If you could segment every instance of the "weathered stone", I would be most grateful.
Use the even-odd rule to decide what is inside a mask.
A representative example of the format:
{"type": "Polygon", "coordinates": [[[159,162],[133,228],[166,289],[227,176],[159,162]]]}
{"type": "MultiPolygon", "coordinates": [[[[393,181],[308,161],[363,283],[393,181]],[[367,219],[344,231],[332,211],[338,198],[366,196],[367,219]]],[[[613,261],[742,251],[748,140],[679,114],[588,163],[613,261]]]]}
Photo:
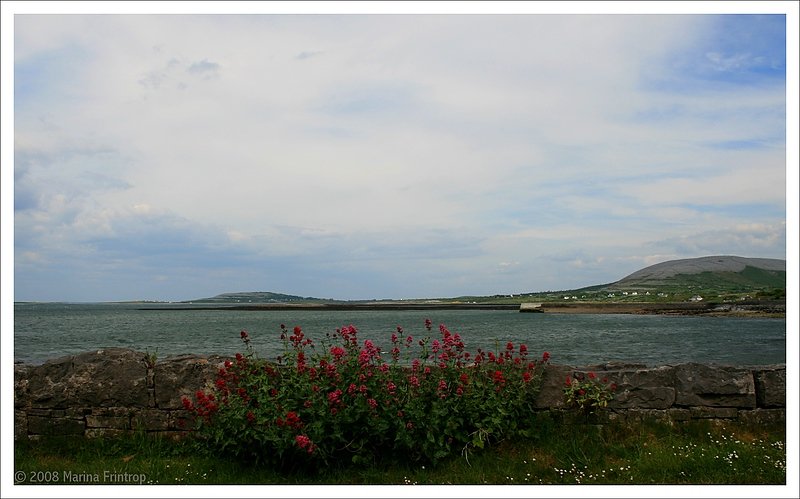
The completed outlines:
{"type": "Polygon", "coordinates": [[[130,432],[124,429],[108,428],[87,428],[84,434],[86,438],[106,438],[119,437],[130,432]]]}
{"type": "Polygon", "coordinates": [[[608,371],[626,371],[647,369],[647,364],[616,361],[605,362],[607,363],[584,366],[578,369],[585,372],[592,371],[598,373],[608,371]]]}
{"type": "Polygon", "coordinates": [[[29,405],[29,380],[30,366],[23,364],[14,364],[14,407],[19,408],[24,407],[29,405]]]}
{"type": "Polygon", "coordinates": [[[84,407],[76,407],[74,408],[68,408],[63,411],[63,416],[74,419],[83,419],[87,415],[92,414],[93,410],[92,408],[84,407]]]}
{"type": "Polygon", "coordinates": [[[168,411],[166,411],[155,409],[147,409],[140,411],[131,418],[132,429],[136,430],[157,431],[162,431],[170,429],[170,416],[168,411]]]}
{"type": "Polygon", "coordinates": [[[785,366],[779,368],[761,369],[754,369],[753,374],[755,382],[757,406],[767,408],[786,406],[786,371],[785,366]]]}
{"type": "Polygon", "coordinates": [[[14,440],[27,437],[28,431],[28,423],[27,412],[20,410],[14,410],[14,440]]]}
{"type": "Polygon", "coordinates": [[[753,410],[739,411],[739,420],[743,422],[759,426],[774,425],[785,426],[786,422],[786,411],[782,408],[777,408],[773,409],[757,409],[753,410]]]}
{"type": "Polygon", "coordinates": [[[735,419],[738,415],[738,410],[733,407],[691,407],[689,410],[692,419],[735,419]]]}
{"type": "Polygon", "coordinates": [[[137,410],[127,407],[98,407],[90,410],[88,414],[99,417],[115,417],[128,418],[137,410]]]}
{"type": "Polygon", "coordinates": [[[144,407],[147,403],[144,357],[144,353],[120,348],[113,348],[59,358],[31,368],[28,386],[32,405],[39,407],[65,408],[79,406],[101,407],[110,406],[144,407]]]}
{"type": "Polygon", "coordinates": [[[187,397],[194,401],[194,394],[199,390],[205,390],[212,388],[217,373],[224,364],[225,358],[218,356],[187,356],[170,357],[156,363],[154,370],[155,396],[155,405],[160,409],[178,409],[183,407],[182,398],[187,397]]]}
{"type": "Polygon", "coordinates": [[[668,416],[674,421],[687,421],[691,420],[692,416],[690,409],[680,408],[672,408],[667,411],[668,416]]]}
{"type": "Polygon", "coordinates": [[[541,388],[534,402],[534,408],[545,408],[556,409],[564,407],[564,389],[566,377],[572,373],[572,368],[568,366],[550,364],[543,370],[541,388]]]}
{"type": "MultiPolygon", "coordinates": [[[[15,365],[15,405],[14,424],[15,438],[35,439],[44,435],[64,435],[109,436],[135,431],[156,432],[162,435],[184,435],[195,428],[193,414],[183,408],[182,397],[193,399],[196,391],[213,389],[215,379],[226,358],[189,355],[164,359],[148,369],[143,353],[119,348],[54,359],[40,366],[15,365]]],[[[784,365],[741,368],[690,364],[649,368],[642,365],[614,362],[583,367],[548,365],[544,371],[541,388],[534,401],[534,413],[564,423],[596,425],[610,422],[631,423],[654,419],[670,424],[695,419],[708,419],[713,425],[731,419],[758,424],[785,424],[786,370],[784,365]],[[617,385],[615,396],[606,409],[587,416],[565,407],[564,389],[566,378],[594,372],[598,381],[617,385]]]]}
{"type": "Polygon", "coordinates": [[[31,408],[26,411],[29,416],[33,416],[52,417],[53,410],[45,408],[31,408]]]}
{"type": "Polygon", "coordinates": [[[128,417],[102,416],[92,415],[86,415],[86,427],[90,429],[95,428],[130,429],[131,425],[130,418],[128,417]]]}
{"type": "Polygon", "coordinates": [[[84,433],[85,428],[85,424],[83,420],[68,418],[55,418],[36,416],[28,416],[28,433],[32,434],[49,435],[79,435],[84,433]]]}
{"type": "Polygon", "coordinates": [[[755,383],[752,372],[748,369],[724,366],[716,366],[694,363],[689,363],[676,366],[675,371],[676,405],[685,406],[731,407],[752,408],[756,407],[755,383]]]}
{"type": "Polygon", "coordinates": [[[617,387],[614,397],[609,403],[609,407],[622,409],[629,408],[640,408],[663,409],[669,408],[675,403],[676,393],[674,386],[674,375],[672,367],[666,366],[652,369],[645,369],[627,370],[603,373],[603,376],[608,378],[608,383],[615,383],[617,387]]]}

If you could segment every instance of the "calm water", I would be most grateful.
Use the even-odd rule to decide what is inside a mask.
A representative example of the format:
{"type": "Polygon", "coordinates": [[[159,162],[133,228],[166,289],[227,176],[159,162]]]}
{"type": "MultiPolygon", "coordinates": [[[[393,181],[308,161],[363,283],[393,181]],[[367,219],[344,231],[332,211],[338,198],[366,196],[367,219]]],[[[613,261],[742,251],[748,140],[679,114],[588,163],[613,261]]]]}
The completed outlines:
{"type": "Polygon", "coordinates": [[[579,366],[612,361],[640,362],[652,366],[690,362],[751,365],[786,363],[786,320],[712,317],[630,315],[526,314],[513,311],[452,310],[412,311],[316,311],[140,310],[134,305],[106,304],[14,304],[14,361],[40,363],[52,358],[107,347],[122,347],[158,353],[159,358],[187,353],[232,355],[243,350],[239,336],[242,329],[247,329],[260,356],[273,359],[281,353],[280,324],[302,327],[308,337],[320,340],[340,326],[354,324],[361,340],[371,339],[385,350],[389,349],[390,337],[398,325],[417,340],[429,335],[424,326],[425,317],[433,321],[432,338],[438,337],[438,325],[444,323],[451,332],[461,335],[468,351],[501,348],[509,341],[527,344],[532,353],[550,351],[553,363],[579,366]]]}

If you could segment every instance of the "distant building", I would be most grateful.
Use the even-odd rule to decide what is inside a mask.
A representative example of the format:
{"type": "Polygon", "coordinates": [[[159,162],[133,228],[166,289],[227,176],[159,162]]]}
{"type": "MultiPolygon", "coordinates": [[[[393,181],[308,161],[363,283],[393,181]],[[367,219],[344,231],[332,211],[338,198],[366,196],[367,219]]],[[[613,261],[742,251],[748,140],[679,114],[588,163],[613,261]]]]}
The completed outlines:
{"type": "Polygon", "coordinates": [[[703,301],[703,297],[699,295],[693,295],[688,301],[695,302],[703,301]]]}

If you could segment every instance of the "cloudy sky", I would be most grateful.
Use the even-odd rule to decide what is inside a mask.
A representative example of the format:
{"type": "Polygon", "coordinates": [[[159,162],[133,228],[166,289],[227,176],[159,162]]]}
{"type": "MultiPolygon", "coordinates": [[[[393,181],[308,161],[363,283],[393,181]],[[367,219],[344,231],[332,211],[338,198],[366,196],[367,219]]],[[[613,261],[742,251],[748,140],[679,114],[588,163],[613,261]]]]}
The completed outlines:
{"type": "Polygon", "coordinates": [[[269,291],[336,299],[439,297],[568,289],[615,281],[643,267],[667,260],[721,254],[782,259],[787,257],[787,21],[784,15],[606,14],[305,14],[152,15],[109,12],[105,15],[16,14],[13,27],[13,256],[15,301],[186,300],[235,291],[269,291]]]}

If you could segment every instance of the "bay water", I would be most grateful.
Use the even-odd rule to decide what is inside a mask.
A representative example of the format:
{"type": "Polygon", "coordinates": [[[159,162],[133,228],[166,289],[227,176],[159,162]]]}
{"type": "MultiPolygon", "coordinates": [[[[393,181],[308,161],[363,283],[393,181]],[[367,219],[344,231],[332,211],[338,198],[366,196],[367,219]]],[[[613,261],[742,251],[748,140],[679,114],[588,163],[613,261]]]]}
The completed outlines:
{"type": "Polygon", "coordinates": [[[501,351],[507,342],[526,343],[532,358],[549,351],[552,363],[581,366],[617,361],[641,363],[651,367],[692,362],[727,365],[759,365],[786,363],[786,320],[782,318],[759,318],[602,314],[574,314],[522,313],[512,310],[367,310],[345,311],[315,310],[175,310],[165,306],[147,306],[150,310],[143,310],[143,304],[116,304],[17,303],[14,307],[14,362],[38,364],[57,357],[112,347],[122,347],[157,354],[158,358],[186,354],[215,354],[229,356],[244,350],[239,331],[247,330],[260,357],[274,360],[282,351],[280,325],[301,326],[307,337],[319,342],[339,327],[353,324],[358,329],[360,341],[370,339],[385,351],[391,349],[390,336],[399,326],[403,328],[403,338],[410,335],[417,341],[426,337],[439,338],[438,324],[444,324],[451,332],[460,334],[467,350],[473,354],[479,349],[501,351]],[[430,332],[424,326],[425,318],[433,322],[430,332]]]}

